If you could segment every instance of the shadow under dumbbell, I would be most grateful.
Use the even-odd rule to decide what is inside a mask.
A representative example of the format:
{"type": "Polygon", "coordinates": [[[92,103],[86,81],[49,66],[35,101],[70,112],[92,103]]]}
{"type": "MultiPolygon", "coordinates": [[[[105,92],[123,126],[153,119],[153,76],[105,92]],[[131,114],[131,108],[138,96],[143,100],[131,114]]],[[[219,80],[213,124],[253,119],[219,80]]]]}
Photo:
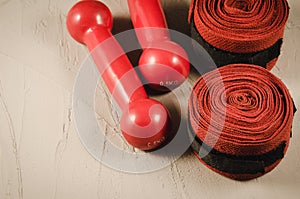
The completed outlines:
{"type": "Polygon", "coordinates": [[[190,4],[189,2],[183,1],[176,1],[176,3],[172,3],[162,2],[163,3],[163,7],[168,25],[168,28],[182,33],[188,35],[190,35],[190,26],[188,22],[188,15],[190,4]]]}
{"type": "MultiPolygon", "coordinates": [[[[124,49],[126,49],[126,47],[135,46],[139,47],[139,49],[127,53],[127,55],[129,59],[134,67],[138,66],[138,64],[139,58],[142,52],[142,50],[140,46],[137,38],[135,34],[126,34],[126,39],[118,40],[118,41],[123,48],[124,49]]],[[[112,32],[114,35],[125,32],[126,31],[133,30],[133,25],[132,25],[130,17],[118,17],[118,16],[114,18],[114,23],[113,27],[112,32]]],[[[134,33],[134,31],[131,32],[134,33]]]]}

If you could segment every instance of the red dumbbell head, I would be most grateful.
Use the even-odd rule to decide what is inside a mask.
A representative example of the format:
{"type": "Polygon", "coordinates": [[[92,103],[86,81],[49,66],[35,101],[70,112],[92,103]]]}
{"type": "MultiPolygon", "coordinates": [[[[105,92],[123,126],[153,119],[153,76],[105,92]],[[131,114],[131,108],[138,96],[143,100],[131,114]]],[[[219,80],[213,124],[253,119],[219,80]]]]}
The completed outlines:
{"type": "Polygon", "coordinates": [[[67,27],[69,32],[74,39],[80,43],[85,44],[84,39],[85,33],[86,35],[88,31],[92,31],[93,28],[96,28],[100,26],[105,27],[110,31],[112,28],[113,22],[113,18],[111,13],[107,6],[100,2],[91,0],[87,0],[85,1],[81,1],[74,5],[70,11],[69,12],[67,18],[67,27]]]}
{"type": "Polygon", "coordinates": [[[167,40],[159,43],[156,47],[144,49],[139,61],[139,69],[147,83],[149,81],[149,85],[156,90],[163,91],[172,90],[176,88],[183,83],[189,74],[190,66],[187,55],[183,48],[177,44],[171,41],[167,40]]]}

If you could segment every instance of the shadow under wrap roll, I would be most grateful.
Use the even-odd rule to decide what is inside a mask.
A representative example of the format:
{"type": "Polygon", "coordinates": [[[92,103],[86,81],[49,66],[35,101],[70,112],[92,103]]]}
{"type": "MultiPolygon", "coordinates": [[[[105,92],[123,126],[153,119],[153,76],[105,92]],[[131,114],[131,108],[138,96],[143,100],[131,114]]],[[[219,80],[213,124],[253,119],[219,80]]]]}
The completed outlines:
{"type": "Polygon", "coordinates": [[[296,109],[288,90],[282,81],[266,70],[259,66],[246,64],[232,64],[217,69],[206,74],[199,78],[193,87],[189,102],[189,112],[188,129],[191,135],[196,137],[192,145],[194,152],[202,163],[211,169],[227,177],[238,180],[249,180],[260,176],[270,171],[277,166],[286,153],[290,140],[293,118],[296,109]]]}
{"type": "Polygon", "coordinates": [[[286,0],[198,0],[192,0],[190,8],[189,21],[191,25],[191,32],[192,38],[199,42],[209,53],[218,67],[234,63],[243,63],[259,65],[269,70],[273,68],[280,54],[285,25],[287,21],[289,13],[289,7],[286,0]]]}

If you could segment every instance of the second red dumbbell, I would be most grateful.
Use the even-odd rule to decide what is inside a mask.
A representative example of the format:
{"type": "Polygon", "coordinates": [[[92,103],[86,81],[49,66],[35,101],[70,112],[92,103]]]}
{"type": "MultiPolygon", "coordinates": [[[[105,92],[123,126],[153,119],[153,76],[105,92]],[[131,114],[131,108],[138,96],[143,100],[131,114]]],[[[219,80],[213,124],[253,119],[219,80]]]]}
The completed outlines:
{"type": "Polygon", "coordinates": [[[157,90],[164,91],[176,88],[185,81],[189,73],[190,65],[187,54],[183,48],[177,44],[171,41],[165,17],[159,0],[128,0],[128,4],[132,21],[138,38],[141,45],[144,50],[139,61],[139,69],[146,81],[149,82],[151,87],[157,90]]]}

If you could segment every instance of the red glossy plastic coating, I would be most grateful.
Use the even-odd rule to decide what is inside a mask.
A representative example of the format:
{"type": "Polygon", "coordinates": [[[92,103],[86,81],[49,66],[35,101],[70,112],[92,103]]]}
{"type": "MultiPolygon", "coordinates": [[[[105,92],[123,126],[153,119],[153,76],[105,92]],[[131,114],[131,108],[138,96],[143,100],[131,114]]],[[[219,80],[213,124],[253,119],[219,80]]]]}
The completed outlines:
{"type": "Polygon", "coordinates": [[[128,4],[132,22],[135,28],[138,39],[144,51],[141,56],[139,62],[139,69],[147,82],[149,82],[152,88],[162,91],[167,91],[166,87],[169,89],[173,89],[179,86],[187,78],[190,69],[190,65],[187,54],[181,46],[171,41],[164,13],[159,0],[128,0],[128,4]]]}
{"type": "Polygon", "coordinates": [[[86,1],[81,1],[72,7],[67,16],[67,25],[69,32],[74,39],[87,46],[102,77],[112,95],[122,110],[122,115],[120,123],[120,127],[124,137],[133,146],[143,150],[151,150],[161,145],[168,137],[167,125],[168,121],[168,113],[164,106],[157,101],[148,98],[146,93],[142,85],[129,60],[118,43],[112,35],[111,30],[113,21],[111,13],[107,7],[99,1],[88,0],[86,1]]]}

